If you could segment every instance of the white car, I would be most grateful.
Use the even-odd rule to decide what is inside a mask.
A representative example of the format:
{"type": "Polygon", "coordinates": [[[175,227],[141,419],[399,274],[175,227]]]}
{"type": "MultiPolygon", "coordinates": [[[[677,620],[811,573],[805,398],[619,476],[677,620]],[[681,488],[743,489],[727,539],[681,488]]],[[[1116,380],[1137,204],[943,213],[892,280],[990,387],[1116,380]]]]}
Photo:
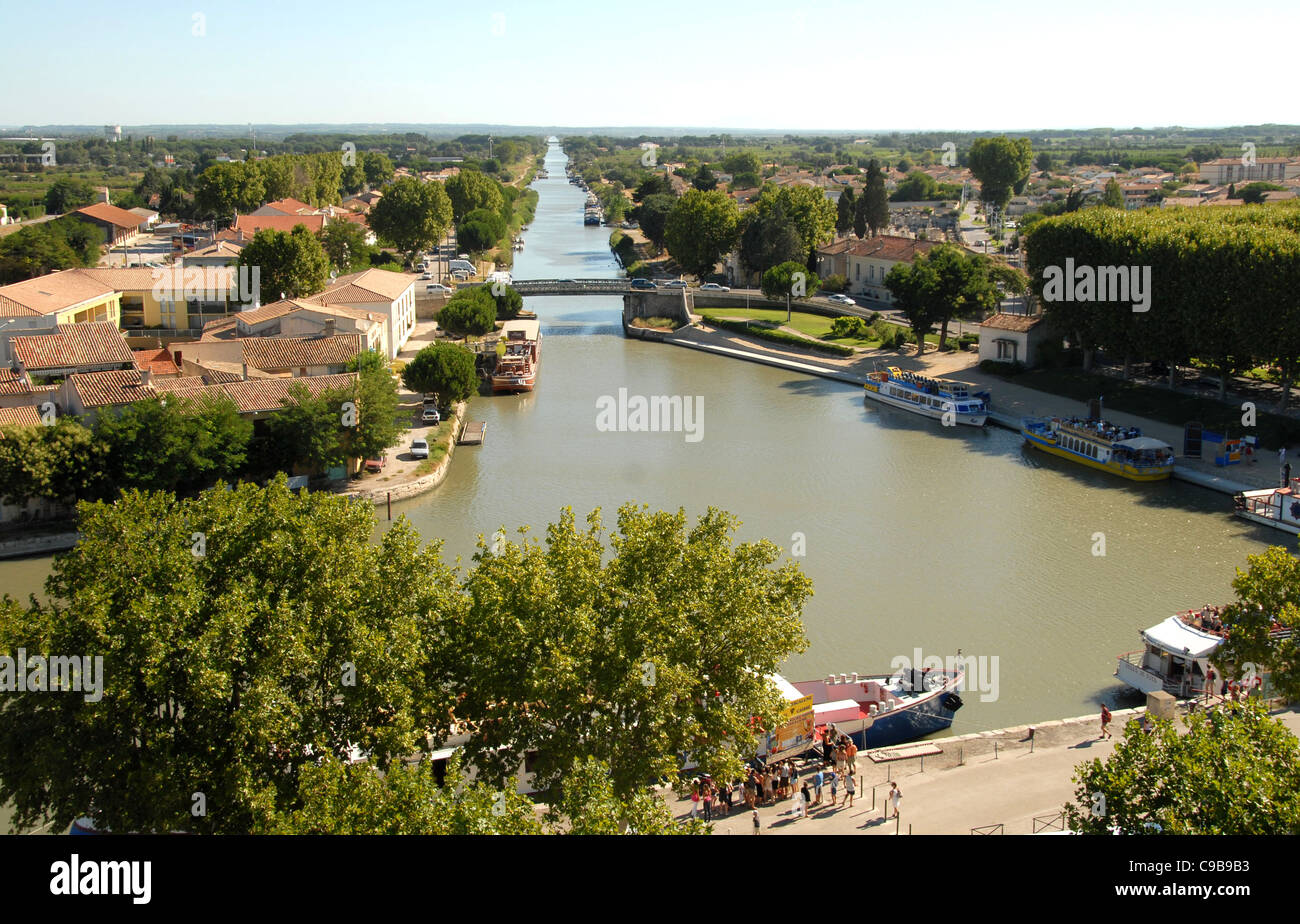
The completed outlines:
{"type": "Polygon", "coordinates": [[[728,292],[730,291],[730,287],[711,282],[703,284],[699,287],[699,291],[728,292]]]}
{"type": "Polygon", "coordinates": [[[429,456],[429,446],[427,440],[423,439],[416,439],[411,442],[410,451],[413,458],[418,459],[427,459],[429,456]]]}
{"type": "Polygon", "coordinates": [[[827,300],[832,303],[839,305],[850,306],[856,306],[856,302],[851,298],[842,294],[834,294],[827,297],[827,300]]]}
{"type": "Polygon", "coordinates": [[[662,288],[687,288],[687,283],[683,280],[671,280],[663,284],[662,288]]]}
{"type": "Polygon", "coordinates": [[[437,283],[431,283],[426,286],[426,294],[447,295],[453,293],[452,289],[444,285],[437,283]]]}

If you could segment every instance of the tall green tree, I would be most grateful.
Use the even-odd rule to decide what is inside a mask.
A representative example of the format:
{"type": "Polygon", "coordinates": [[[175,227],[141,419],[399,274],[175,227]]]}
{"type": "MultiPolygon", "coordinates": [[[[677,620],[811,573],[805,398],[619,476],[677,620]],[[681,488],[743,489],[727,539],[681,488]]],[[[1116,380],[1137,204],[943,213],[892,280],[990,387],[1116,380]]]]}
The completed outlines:
{"type": "Polygon", "coordinates": [[[482,540],[465,587],[470,606],[448,632],[448,649],[456,653],[456,688],[464,693],[455,713],[479,729],[466,748],[466,758],[490,784],[511,776],[520,754],[535,750],[534,777],[541,788],[560,782],[576,761],[591,758],[605,762],[615,797],[625,802],[652,781],[679,773],[681,753],[689,752],[702,771],[730,780],[755,752],[757,729],[774,727],[780,700],[767,678],[788,655],[805,647],[800,614],[812,586],[795,563],[776,564],[780,550],[767,541],[732,545],[737,520],[712,507],[691,527],[684,512],[652,512],[629,503],[619,510],[616,530],[607,535],[597,510],[580,529],[570,508],[546,530],[545,541],[482,540]]]}
{"type": "Polygon", "coordinates": [[[740,214],[736,202],[717,190],[706,192],[693,189],[687,191],[675,204],[667,219],[665,227],[665,242],[671,256],[688,272],[697,277],[703,277],[713,272],[715,266],[736,242],[740,214]]]}
{"type": "Polygon", "coordinates": [[[200,215],[220,219],[231,218],[238,213],[248,213],[255,210],[267,200],[262,168],[258,163],[245,161],[213,164],[200,175],[195,185],[195,206],[200,215]]]}
{"type": "Polygon", "coordinates": [[[1201,712],[1184,718],[1185,732],[1181,735],[1170,720],[1157,720],[1152,731],[1144,732],[1136,720],[1130,721],[1114,753],[1107,760],[1095,759],[1077,766],[1074,778],[1078,785],[1074,802],[1064,806],[1070,829],[1082,833],[1247,835],[1300,833],[1300,743],[1285,725],[1268,715],[1261,703],[1235,705],[1222,711],[1201,712]]]}
{"type": "Polygon", "coordinates": [[[354,417],[359,420],[352,389],[324,391],[314,395],[305,385],[295,382],[289,386],[288,398],[284,406],[266,420],[266,432],[253,442],[252,456],[258,468],[291,473],[299,464],[315,474],[342,463],[347,459],[347,439],[351,437],[354,417]]]}
{"type": "Polygon", "coordinates": [[[692,185],[694,189],[707,192],[716,189],[718,185],[718,181],[716,176],[707,164],[701,163],[692,180],[692,185]]]}
{"type": "Polygon", "coordinates": [[[782,263],[801,260],[806,248],[793,222],[786,218],[782,205],[778,202],[773,209],[764,214],[755,209],[748,210],[742,217],[738,248],[742,267],[748,276],[752,277],[782,263]]]}
{"type": "Polygon", "coordinates": [[[392,183],[369,215],[369,224],[381,241],[404,253],[408,264],[412,263],[416,254],[438,244],[453,220],[453,208],[447,192],[439,182],[423,183],[413,178],[405,177],[392,183]]]}
{"type": "Polygon", "coordinates": [[[450,200],[452,207],[453,219],[458,222],[468,213],[478,209],[488,209],[495,212],[500,210],[503,200],[499,182],[479,171],[462,169],[460,173],[448,179],[445,184],[446,193],[450,200]]]}
{"type": "Polygon", "coordinates": [[[864,191],[855,204],[854,232],[860,238],[865,238],[869,229],[872,236],[876,236],[882,229],[889,227],[889,214],[888,197],[883,173],[877,160],[873,158],[866,169],[864,191]]]}
{"type": "Polygon", "coordinates": [[[373,189],[378,189],[391,180],[395,172],[395,168],[390,158],[381,152],[366,152],[361,156],[359,165],[363,169],[366,183],[373,189]]]}
{"type": "Polygon", "coordinates": [[[454,293],[438,314],[438,323],[443,329],[460,336],[470,335],[480,336],[494,330],[497,317],[497,305],[488,286],[477,286],[469,288],[463,288],[454,293]]]}
{"type": "Polygon", "coordinates": [[[52,215],[63,214],[91,204],[96,201],[96,193],[89,183],[70,177],[59,177],[46,190],[44,201],[46,213],[52,215]]]}
{"type": "Polygon", "coordinates": [[[1105,185],[1101,203],[1103,206],[1115,208],[1125,208],[1125,199],[1123,191],[1118,182],[1115,178],[1111,178],[1105,185]]]}
{"type": "Polygon", "coordinates": [[[769,269],[763,274],[761,286],[764,295],[772,299],[785,299],[787,306],[787,323],[791,318],[791,299],[805,299],[814,294],[820,286],[820,280],[803,265],[796,261],[787,261],[769,269]]]}
{"type": "Polygon", "coordinates": [[[856,205],[856,198],[852,187],[845,187],[836,204],[837,211],[835,227],[838,234],[847,234],[853,227],[856,205]]]}
{"type": "Polygon", "coordinates": [[[969,153],[969,168],[972,174],[981,184],[980,199],[995,211],[995,215],[1001,215],[1012,196],[1022,190],[1029,176],[1033,161],[1032,146],[1028,138],[1010,139],[1005,136],[975,139],[969,153]]]}
{"type": "Polygon", "coordinates": [[[663,251],[667,219],[676,200],[671,194],[654,194],[644,198],[636,211],[636,218],[641,230],[658,251],[663,251]]]}
{"type": "Polygon", "coordinates": [[[285,298],[296,298],[321,292],[326,287],[329,277],[330,259],[318,238],[303,225],[295,225],[291,232],[268,229],[258,231],[251,242],[246,244],[238,260],[238,266],[258,268],[260,283],[260,298],[265,305],[285,298]]]}
{"type": "Polygon", "coordinates": [[[445,406],[468,399],[477,390],[478,380],[473,353],[461,346],[450,343],[435,343],[424,348],[403,368],[402,379],[406,387],[413,391],[428,394],[436,394],[445,406]]]}
{"type": "Polygon", "coordinates": [[[753,207],[761,217],[770,218],[778,213],[793,225],[805,248],[813,248],[831,239],[836,222],[836,208],[819,187],[804,186],[766,187],[753,207]]]}
{"type": "Polygon", "coordinates": [[[398,411],[398,383],[382,354],[375,351],[365,351],[349,362],[347,370],[358,373],[356,401],[358,407],[357,422],[348,440],[349,454],[354,458],[369,459],[374,458],[397,442],[402,430],[397,421],[398,411]]]}
{"type": "Polygon", "coordinates": [[[1284,547],[1274,545],[1262,553],[1249,556],[1247,570],[1238,569],[1233,583],[1238,599],[1226,609],[1224,620],[1230,630],[1216,660],[1231,677],[1240,678],[1249,674],[1260,675],[1268,671],[1271,685],[1289,701],[1300,697],[1300,648],[1296,640],[1296,630],[1300,628],[1300,561],[1284,547]],[[1291,629],[1290,635],[1278,630],[1291,629]]]}
{"type": "Polygon", "coordinates": [[[367,233],[365,227],[350,221],[332,221],[319,232],[318,237],[332,267],[341,275],[359,271],[372,265],[371,256],[376,252],[376,248],[366,243],[367,233]]]}

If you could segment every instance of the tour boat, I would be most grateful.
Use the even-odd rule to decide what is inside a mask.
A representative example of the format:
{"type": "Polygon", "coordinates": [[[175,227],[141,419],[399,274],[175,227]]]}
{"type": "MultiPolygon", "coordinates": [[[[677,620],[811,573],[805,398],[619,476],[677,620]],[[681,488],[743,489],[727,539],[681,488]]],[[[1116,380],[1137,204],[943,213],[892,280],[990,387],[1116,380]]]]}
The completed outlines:
{"type": "Polygon", "coordinates": [[[869,373],[864,388],[867,397],[886,405],[904,409],[928,417],[941,420],[947,425],[961,424],[979,427],[985,424],[988,413],[988,392],[971,393],[965,384],[929,378],[891,366],[885,370],[869,373]]]}
{"type": "Polygon", "coordinates": [[[535,319],[517,319],[505,322],[501,332],[506,352],[499,359],[491,376],[494,393],[506,392],[511,393],[532,391],[535,386],[540,359],[540,322],[535,319]]]}
{"type": "MultiPolygon", "coordinates": [[[[1123,683],[1143,693],[1163,691],[1179,698],[1188,698],[1207,694],[1207,681],[1215,654],[1226,638],[1228,630],[1220,617],[1221,608],[1205,607],[1199,611],[1189,611],[1175,615],[1141,632],[1144,648],[1119,655],[1115,675],[1123,683]]],[[[1224,682],[1224,670],[1214,667],[1215,678],[1208,692],[1218,695],[1229,691],[1224,682]]],[[[1275,623],[1269,633],[1271,639],[1278,640],[1288,637],[1291,631],[1275,623]]],[[[1267,672],[1255,675],[1266,696],[1272,691],[1267,672]]],[[[1252,682],[1248,690],[1257,687],[1252,682]]]]}
{"type": "Polygon", "coordinates": [[[1174,454],[1171,445],[1156,439],[1143,436],[1137,427],[1121,427],[1096,418],[1039,418],[1027,417],[1022,420],[1021,434],[1029,445],[1045,452],[1132,480],[1144,482],[1169,479],[1174,467],[1174,454]]]}
{"type": "Polygon", "coordinates": [[[792,756],[812,747],[832,724],[837,732],[850,736],[860,749],[877,748],[902,743],[949,728],[962,701],[958,693],[966,674],[960,667],[950,670],[902,670],[890,675],[833,674],[823,679],[792,682],[776,674],[771,678],[787,704],[778,726],[769,736],[759,755],[770,761],[792,756]]]}
{"type": "Polygon", "coordinates": [[[1292,479],[1293,486],[1246,491],[1234,495],[1234,513],[1238,516],[1294,534],[1300,534],[1300,478],[1292,479]]]}

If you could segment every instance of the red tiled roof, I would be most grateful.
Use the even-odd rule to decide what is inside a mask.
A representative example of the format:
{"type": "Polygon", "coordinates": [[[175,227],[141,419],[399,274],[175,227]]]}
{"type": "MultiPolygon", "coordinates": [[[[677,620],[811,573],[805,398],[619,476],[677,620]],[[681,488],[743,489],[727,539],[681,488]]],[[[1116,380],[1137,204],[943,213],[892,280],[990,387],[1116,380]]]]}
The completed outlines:
{"type": "Polygon", "coordinates": [[[145,219],[126,210],[104,203],[97,203],[76,210],[76,214],[82,215],[120,227],[134,229],[145,223],[145,219]]]}
{"type": "Polygon", "coordinates": [[[13,353],[31,371],[76,367],[120,364],[134,366],[134,357],[120,331],[113,324],[106,322],[84,322],[60,326],[55,333],[14,337],[11,342],[13,353]]]}
{"type": "Polygon", "coordinates": [[[110,285],[84,275],[79,270],[64,270],[0,287],[0,316],[36,316],[47,315],[114,294],[116,290],[110,285]]]}
{"type": "Polygon", "coordinates": [[[338,277],[330,288],[310,298],[323,304],[344,303],[363,303],[381,301],[394,301],[402,296],[418,277],[411,274],[399,273],[378,269],[370,269],[361,272],[338,277]]]}
{"type": "Polygon", "coordinates": [[[219,386],[226,394],[234,400],[241,413],[251,413],[277,410],[285,404],[288,399],[291,388],[296,385],[304,386],[313,398],[328,390],[352,388],[357,378],[356,373],[295,378],[261,379],[237,382],[219,386]]]}
{"type": "Polygon", "coordinates": [[[5,426],[28,427],[40,426],[43,422],[41,415],[37,408],[33,406],[25,406],[13,408],[0,407],[0,427],[5,426]]]}
{"type": "Polygon", "coordinates": [[[153,387],[142,384],[140,371],[135,369],[73,374],[69,379],[83,406],[88,408],[121,405],[152,397],[155,393],[153,387]]]}
{"type": "Polygon", "coordinates": [[[243,359],[249,366],[264,370],[272,370],[321,365],[335,365],[344,364],[360,353],[363,347],[363,337],[358,334],[343,334],[325,337],[307,338],[249,338],[242,341],[243,359]]]}
{"type": "Polygon", "coordinates": [[[1027,332],[1043,320],[1041,315],[1028,316],[998,313],[983,321],[980,326],[992,329],[1016,332],[1027,332]]]}
{"type": "Polygon", "coordinates": [[[258,230],[273,230],[289,232],[298,225],[303,225],[313,233],[319,232],[324,226],[325,216],[321,215],[240,215],[236,217],[235,230],[244,232],[249,235],[255,234],[258,230]]]}
{"type": "Polygon", "coordinates": [[[286,215],[309,214],[315,213],[317,209],[309,204],[291,197],[268,202],[261,208],[272,209],[286,215]]]}
{"type": "Polygon", "coordinates": [[[181,371],[175,362],[170,352],[166,349],[158,349],[156,350],[132,350],[136,365],[139,369],[146,369],[155,375],[179,375],[181,371]]]}
{"type": "Polygon", "coordinates": [[[842,239],[818,248],[818,254],[829,255],[844,253],[857,256],[908,262],[914,260],[918,253],[926,253],[941,242],[892,236],[878,236],[859,240],[842,239]]]}

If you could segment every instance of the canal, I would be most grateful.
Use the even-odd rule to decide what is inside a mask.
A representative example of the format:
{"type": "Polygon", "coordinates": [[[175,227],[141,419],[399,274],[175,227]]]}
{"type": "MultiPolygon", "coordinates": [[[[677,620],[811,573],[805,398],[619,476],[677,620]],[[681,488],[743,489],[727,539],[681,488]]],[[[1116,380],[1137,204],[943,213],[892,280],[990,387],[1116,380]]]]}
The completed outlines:
{"type": "MultiPolygon", "coordinates": [[[[789,553],[802,540],[799,562],[816,586],[804,612],[810,648],[785,666],[788,677],[802,679],[838,672],[882,672],[899,656],[964,654],[984,658],[985,692],[969,691],[952,731],[962,733],[1090,712],[1122,691],[1112,676],[1116,654],[1139,647],[1138,632],[1177,610],[1230,599],[1233,571],[1279,536],[1231,517],[1228,497],[1178,482],[1141,486],[1026,453],[1017,434],[995,428],[959,432],[901,413],[866,405],[858,388],[661,344],[623,339],[618,297],[536,297],[526,303],[542,319],[542,360],[537,390],[529,395],[474,398],[469,417],[488,422],[485,445],[458,448],[447,479],[435,492],[392,507],[428,538],[443,538],[447,558],[469,560],[478,535],[529,524],[535,537],[568,505],[581,517],[598,506],[612,524],[618,505],[630,501],[697,514],[713,504],[742,519],[741,540],[769,537],[789,553]],[[702,427],[695,442],[682,433],[601,432],[596,425],[597,400],[623,388],[631,395],[677,395],[702,400],[702,427]]],[[[541,202],[513,272],[517,278],[613,277],[620,272],[608,249],[609,229],[582,225],[584,193],[565,180],[563,152],[553,145],[545,160],[551,179],[537,181],[541,202]]],[[[0,562],[0,588],[20,597],[38,589],[49,569],[49,558],[0,562]]]]}

